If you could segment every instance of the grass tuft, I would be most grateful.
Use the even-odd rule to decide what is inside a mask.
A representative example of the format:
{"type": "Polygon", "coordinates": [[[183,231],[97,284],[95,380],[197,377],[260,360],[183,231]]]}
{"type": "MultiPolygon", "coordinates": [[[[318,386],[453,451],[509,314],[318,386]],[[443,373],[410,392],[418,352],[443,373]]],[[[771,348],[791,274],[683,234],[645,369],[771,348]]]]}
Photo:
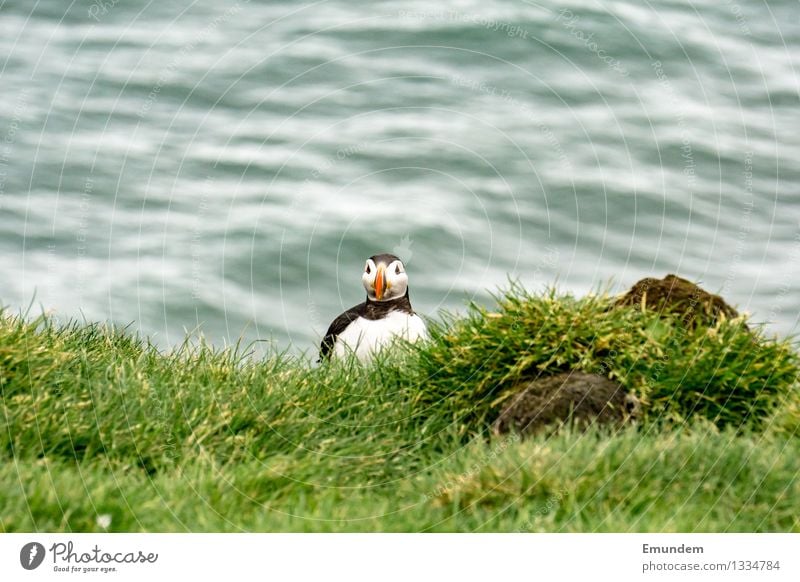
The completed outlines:
{"type": "Polygon", "coordinates": [[[790,342],[765,338],[761,330],[748,328],[743,318],[721,319],[712,327],[687,327],[678,316],[628,307],[614,308],[612,300],[603,294],[585,297],[557,296],[553,289],[543,295],[531,295],[516,284],[498,299],[498,308],[492,311],[472,304],[466,317],[433,326],[433,343],[419,354],[425,404],[447,409],[464,434],[482,431],[525,380],[575,369],[600,374],[619,382],[643,401],[644,423],[668,420],[679,423],[700,416],[720,426],[758,424],[771,416],[782,398],[797,392],[798,357],[790,342]]]}

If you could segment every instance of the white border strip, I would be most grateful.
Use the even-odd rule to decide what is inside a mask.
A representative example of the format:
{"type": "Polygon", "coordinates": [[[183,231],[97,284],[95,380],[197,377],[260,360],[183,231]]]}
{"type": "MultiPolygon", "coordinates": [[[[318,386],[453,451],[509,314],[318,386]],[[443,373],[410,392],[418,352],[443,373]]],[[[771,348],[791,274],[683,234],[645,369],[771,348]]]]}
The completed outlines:
{"type": "Polygon", "coordinates": [[[139,580],[148,579],[229,580],[236,579],[354,581],[435,581],[564,580],[783,580],[800,581],[800,534],[5,534],[0,536],[0,580],[139,580]],[[38,566],[28,571],[21,563],[25,559],[30,567],[38,561],[38,566]]]}

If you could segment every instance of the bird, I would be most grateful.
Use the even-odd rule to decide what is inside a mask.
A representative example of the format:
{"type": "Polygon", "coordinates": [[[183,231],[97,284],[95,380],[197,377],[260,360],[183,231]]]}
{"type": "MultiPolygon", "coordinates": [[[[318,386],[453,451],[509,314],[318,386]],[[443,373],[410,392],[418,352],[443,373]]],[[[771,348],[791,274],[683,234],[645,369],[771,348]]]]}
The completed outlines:
{"type": "Polygon", "coordinates": [[[320,345],[319,361],[345,357],[352,353],[361,361],[369,360],[375,353],[399,337],[414,342],[428,337],[427,327],[422,318],[414,312],[409,299],[408,276],[402,260],[393,254],[383,253],[368,257],[362,276],[362,283],[367,293],[365,301],[347,310],[334,319],[330,325],[320,345]]]}

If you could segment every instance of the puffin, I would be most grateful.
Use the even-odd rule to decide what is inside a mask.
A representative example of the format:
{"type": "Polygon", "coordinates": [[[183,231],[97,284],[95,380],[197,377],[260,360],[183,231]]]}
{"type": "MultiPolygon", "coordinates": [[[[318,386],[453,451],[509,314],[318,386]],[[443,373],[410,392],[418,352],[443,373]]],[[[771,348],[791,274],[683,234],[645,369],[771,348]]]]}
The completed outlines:
{"type": "Polygon", "coordinates": [[[362,283],[367,293],[366,300],[340,314],[330,325],[321,343],[319,362],[352,354],[362,361],[368,360],[379,350],[400,337],[412,342],[428,337],[426,324],[421,317],[414,312],[409,299],[408,276],[403,262],[393,254],[384,253],[371,256],[367,259],[362,276],[362,283]]]}

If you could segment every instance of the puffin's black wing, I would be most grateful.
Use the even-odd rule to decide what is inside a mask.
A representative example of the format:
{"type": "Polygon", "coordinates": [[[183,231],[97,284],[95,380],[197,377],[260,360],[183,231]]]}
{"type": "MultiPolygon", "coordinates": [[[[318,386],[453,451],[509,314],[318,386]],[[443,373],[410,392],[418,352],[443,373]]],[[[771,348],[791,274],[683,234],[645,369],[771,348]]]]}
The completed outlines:
{"type": "Polygon", "coordinates": [[[351,322],[358,318],[364,312],[366,305],[366,301],[349,309],[338,316],[330,325],[321,343],[319,359],[320,362],[328,358],[334,346],[337,336],[345,330],[351,322]]]}

